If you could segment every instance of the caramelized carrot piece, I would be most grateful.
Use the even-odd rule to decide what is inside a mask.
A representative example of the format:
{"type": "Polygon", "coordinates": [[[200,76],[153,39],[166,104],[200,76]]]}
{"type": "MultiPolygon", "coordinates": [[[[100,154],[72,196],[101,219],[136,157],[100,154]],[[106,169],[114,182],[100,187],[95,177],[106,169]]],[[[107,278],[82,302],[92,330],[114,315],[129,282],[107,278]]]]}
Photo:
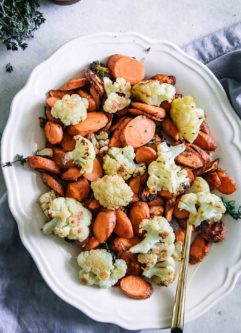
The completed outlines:
{"type": "Polygon", "coordinates": [[[99,160],[97,159],[99,158],[95,158],[94,160],[93,169],[91,173],[84,173],[83,176],[88,180],[92,182],[93,181],[95,181],[103,176],[103,171],[102,166],[99,160]]]}
{"type": "Polygon", "coordinates": [[[89,210],[94,211],[100,208],[101,207],[99,201],[95,199],[91,200],[89,203],[88,201],[87,207],[89,210]]]}
{"type": "Polygon", "coordinates": [[[181,195],[177,200],[175,204],[174,210],[173,212],[174,216],[178,219],[187,219],[189,216],[189,212],[183,209],[179,209],[178,206],[178,204],[181,198],[181,195]]]}
{"type": "Polygon", "coordinates": [[[160,105],[160,107],[164,108],[165,110],[169,112],[171,108],[171,103],[167,101],[163,101],[160,105]]]}
{"type": "Polygon", "coordinates": [[[84,86],[88,83],[88,80],[86,78],[80,77],[78,78],[74,78],[67,81],[60,89],[60,90],[67,91],[71,90],[78,89],[84,86]]]}
{"type": "Polygon", "coordinates": [[[203,160],[202,159],[200,155],[196,152],[189,146],[187,146],[184,152],[183,152],[176,157],[175,160],[177,163],[191,168],[194,169],[200,168],[204,166],[203,160]]]}
{"type": "Polygon", "coordinates": [[[91,85],[100,96],[102,96],[104,93],[105,92],[103,82],[93,71],[87,68],[87,69],[84,70],[84,74],[91,85]]]}
{"type": "Polygon", "coordinates": [[[150,217],[150,211],[149,207],[147,203],[142,201],[137,201],[139,202],[135,202],[131,207],[129,213],[129,217],[131,221],[133,227],[134,233],[138,236],[142,235],[141,234],[139,230],[139,227],[142,220],[150,217]]]}
{"type": "Polygon", "coordinates": [[[150,215],[151,217],[156,216],[162,216],[164,212],[164,207],[162,206],[151,206],[150,209],[150,215]]]}
{"type": "Polygon", "coordinates": [[[29,156],[27,159],[29,167],[32,169],[40,171],[46,171],[53,174],[59,174],[60,172],[60,170],[56,163],[52,160],[39,156],[29,156]]]}
{"type": "Polygon", "coordinates": [[[63,131],[62,126],[54,122],[48,121],[47,121],[44,128],[44,132],[47,139],[50,143],[54,145],[59,143],[62,141],[63,137],[63,131]]]}
{"type": "Polygon", "coordinates": [[[184,229],[180,228],[179,228],[175,230],[175,235],[176,241],[181,242],[183,244],[184,244],[185,238],[185,234],[186,234],[184,229]]]}
{"type": "Polygon", "coordinates": [[[82,98],[86,98],[88,101],[88,110],[89,112],[93,112],[96,111],[97,107],[96,109],[96,105],[95,101],[91,95],[80,89],[79,91],[78,89],[78,93],[82,98]]]}
{"type": "Polygon", "coordinates": [[[106,126],[101,129],[103,131],[108,131],[110,128],[112,123],[113,117],[113,115],[111,114],[106,113],[107,119],[108,117],[108,121],[106,125],[106,126]]]}
{"type": "Polygon", "coordinates": [[[207,134],[210,134],[210,131],[208,127],[206,122],[204,120],[200,126],[200,131],[201,131],[207,134]]]}
{"type": "Polygon", "coordinates": [[[210,164],[210,156],[206,151],[194,144],[187,144],[188,148],[189,147],[198,154],[201,158],[203,162],[204,166],[205,169],[206,167],[206,166],[210,164]]]}
{"type": "Polygon", "coordinates": [[[129,185],[134,193],[137,194],[138,194],[140,188],[141,182],[141,178],[140,176],[136,176],[136,177],[131,178],[129,182],[129,185]]]}
{"type": "Polygon", "coordinates": [[[65,169],[65,165],[64,160],[65,151],[59,148],[54,148],[53,151],[53,159],[58,166],[61,170],[65,169]]]}
{"type": "Polygon", "coordinates": [[[168,118],[166,118],[162,123],[162,128],[165,133],[172,139],[175,141],[179,141],[180,139],[180,135],[178,129],[174,123],[168,118]]]}
{"type": "Polygon", "coordinates": [[[107,67],[111,70],[112,70],[116,62],[119,58],[123,57],[124,56],[119,54],[115,54],[111,56],[110,56],[107,61],[107,67]]]}
{"type": "Polygon", "coordinates": [[[160,197],[156,197],[156,198],[151,201],[150,201],[147,203],[149,207],[156,206],[163,206],[164,204],[164,199],[160,197]]]}
{"type": "Polygon", "coordinates": [[[173,194],[166,190],[162,190],[158,192],[159,196],[160,196],[166,199],[170,199],[173,198],[173,194]]]}
{"type": "Polygon", "coordinates": [[[117,78],[121,77],[132,84],[135,84],[142,80],[143,80],[145,74],[144,71],[144,65],[139,61],[130,57],[126,56],[121,56],[123,57],[116,57],[114,60],[112,57],[111,66],[111,72],[114,77],[117,78]]]}
{"type": "Polygon", "coordinates": [[[64,131],[63,138],[60,144],[64,151],[66,152],[74,150],[76,143],[75,139],[72,139],[74,138],[67,133],[65,132],[64,131]]]}
{"type": "Polygon", "coordinates": [[[121,237],[117,237],[114,239],[113,250],[118,251],[127,251],[133,246],[139,243],[140,242],[140,238],[136,237],[134,237],[130,239],[125,238],[121,237]]]}
{"type": "Polygon", "coordinates": [[[217,147],[217,145],[215,141],[211,135],[209,134],[203,133],[205,132],[200,131],[197,138],[195,139],[194,144],[195,144],[201,148],[208,151],[215,151],[217,147]]]}
{"type": "Polygon", "coordinates": [[[207,174],[212,172],[217,171],[217,170],[219,166],[219,159],[217,159],[211,162],[210,163],[207,167],[208,168],[205,168],[204,172],[201,173],[203,174],[207,174]]]}
{"type": "Polygon", "coordinates": [[[153,137],[155,133],[156,127],[155,122],[152,120],[143,116],[137,116],[128,123],[125,127],[121,133],[120,138],[121,141],[124,147],[125,146],[131,145],[135,148],[137,148],[144,145],[150,141],[153,137]]]}
{"type": "Polygon", "coordinates": [[[56,179],[49,175],[45,173],[44,173],[41,175],[43,183],[47,185],[50,188],[56,192],[59,196],[63,196],[64,198],[64,192],[65,192],[63,187],[56,179]]]}
{"type": "Polygon", "coordinates": [[[111,138],[109,143],[109,147],[120,147],[121,145],[121,143],[120,136],[122,132],[125,127],[132,119],[133,118],[128,117],[124,117],[113,126],[112,125],[111,130],[115,130],[114,131],[111,138]]]}
{"type": "MultiPolygon", "coordinates": [[[[67,93],[66,91],[58,90],[51,90],[47,93],[52,97],[56,97],[54,98],[62,99],[66,94],[70,94],[70,92],[67,93]]],[[[73,93],[72,91],[71,93],[73,93]]]]}
{"type": "Polygon", "coordinates": [[[137,260],[137,254],[132,254],[134,253],[124,251],[120,251],[119,253],[118,251],[118,259],[121,259],[125,261],[127,265],[127,274],[130,275],[141,275],[141,271],[142,272],[140,263],[137,260]]]}
{"type": "Polygon", "coordinates": [[[116,225],[114,231],[119,237],[130,238],[131,238],[134,236],[132,224],[125,212],[120,209],[117,209],[116,212],[116,225]]]}
{"type": "Polygon", "coordinates": [[[217,186],[218,191],[224,194],[230,194],[234,193],[237,189],[237,187],[234,181],[224,170],[220,169],[216,171],[221,183],[220,186],[217,186]]]}
{"type": "Polygon", "coordinates": [[[78,181],[67,184],[66,197],[77,199],[76,200],[81,202],[85,200],[88,196],[90,191],[90,186],[88,182],[85,178],[81,177],[78,181]]]}
{"type": "Polygon", "coordinates": [[[174,198],[167,200],[165,204],[165,216],[168,222],[171,222],[172,218],[175,205],[175,203],[176,199],[174,198]]]}
{"type": "Polygon", "coordinates": [[[100,242],[93,236],[91,237],[89,237],[86,247],[86,250],[89,251],[96,248],[100,246],[100,242]]]}
{"type": "Polygon", "coordinates": [[[144,299],[148,298],[152,295],[153,291],[153,289],[152,285],[141,277],[134,275],[128,275],[121,280],[120,285],[121,290],[129,297],[135,299],[144,299]]]}
{"type": "Polygon", "coordinates": [[[80,135],[84,136],[90,133],[93,133],[98,131],[107,125],[109,119],[108,118],[103,112],[90,112],[85,120],[75,125],[70,125],[67,129],[68,134],[73,135],[71,136],[80,135]]]}
{"type": "Polygon", "coordinates": [[[157,74],[155,75],[150,79],[157,80],[161,83],[169,83],[167,84],[175,85],[176,81],[176,80],[175,76],[171,76],[166,74],[157,74]]]}
{"type": "Polygon", "coordinates": [[[154,106],[139,102],[132,102],[131,105],[136,109],[140,110],[149,114],[157,118],[165,118],[166,114],[166,110],[160,107],[154,106]]]}
{"type": "Polygon", "coordinates": [[[133,108],[129,108],[128,111],[131,115],[142,115],[147,117],[155,121],[163,121],[163,118],[161,118],[157,116],[155,116],[151,114],[138,109],[133,108]]]}
{"type": "Polygon", "coordinates": [[[61,174],[61,178],[64,180],[68,180],[77,181],[78,179],[82,174],[82,173],[81,169],[75,166],[71,167],[69,167],[66,171],[61,174]]]}
{"type": "Polygon", "coordinates": [[[142,163],[149,164],[153,161],[156,160],[157,156],[156,152],[153,148],[145,146],[137,148],[136,152],[136,159],[137,163],[142,163]]]}
{"type": "Polygon", "coordinates": [[[93,228],[93,232],[95,237],[100,243],[104,243],[109,237],[112,233],[115,227],[116,223],[116,215],[114,211],[108,210],[104,210],[100,212],[99,212],[96,217],[93,228]]]}
{"type": "Polygon", "coordinates": [[[126,115],[128,113],[128,109],[126,108],[123,109],[116,112],[115,111],[115,115],[120,116],[118,117],[126,115]]]}
{"type": "Polygon", "coordinates": [[[132,198],[132,201],[130,202],[136,202],[140,200],[138,195],[135,193],[134,194],[132,198]]]}
{"type": "Polygon", "coordinates": [[[53,97],[49,97],[46,99],[46,103],[49,107],[53,108],[51,107],[54,107],[55,103],[59,100],[59,98],[53,97]]]}
{"type": "Polygon", "coordinates": [[[190,248],[190,252],[189,263],[191,264],[195,264],[203,260],[203,259],[207,254],[209,250],[208,242],[200,235],[197,235],[193,242],[192,243],[190,248]]]}
{"type": "Polygon", "coordinates": [[[100,106],[100,102],[101,102],[100,96],[93,86],[91,86],[89,91],[91,96],[95,102],[96,107],[96,111],[98,111],[100,106]]]}

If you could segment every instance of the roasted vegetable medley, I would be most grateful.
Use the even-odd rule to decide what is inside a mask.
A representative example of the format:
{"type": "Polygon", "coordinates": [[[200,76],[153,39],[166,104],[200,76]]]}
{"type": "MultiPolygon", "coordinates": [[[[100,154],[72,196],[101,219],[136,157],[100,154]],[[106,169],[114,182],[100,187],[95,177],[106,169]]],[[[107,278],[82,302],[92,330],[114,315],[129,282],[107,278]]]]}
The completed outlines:
{"type": "Polygon", "coordinates": [[[71,79],[58,89],[49,91],[46,101],[45,116],[39,119],[46,138],[46,145],[34,155],[27,158],[29,167],[40,172],[43,181],[50,190],[40,196],[39,202],[46,219],[43,229],[44,233],[60,237],[78,247],[80,252],[77,258],[80,282],[87,285],[94,285],[104,288],[118,285],[124,293],[131,298],[142,299],[150,297],[152,293],[151,281],[161,286],[168,286],[175,280],[177,263],[180,260],[187,222],[193,225],[194,238],[190,252],[190,263],[195,264],[201,261],[209,251],[209,243],[222,241],[225,236],[225,227],[221,219],[226,210],[223,201],[216,193],[231,194],[236,191],[235,181],[219,166],[219,161],[211,156],[218,146],[206,123],[206,111],[199,107],[193,97],[183,95],[175,89],[176,78],[172,75],[158,74],[145,80],[144,65],[133,57],[116,54],[109,57],[106,64],[96,61],[82,71],[81,76],[71,79]]]}

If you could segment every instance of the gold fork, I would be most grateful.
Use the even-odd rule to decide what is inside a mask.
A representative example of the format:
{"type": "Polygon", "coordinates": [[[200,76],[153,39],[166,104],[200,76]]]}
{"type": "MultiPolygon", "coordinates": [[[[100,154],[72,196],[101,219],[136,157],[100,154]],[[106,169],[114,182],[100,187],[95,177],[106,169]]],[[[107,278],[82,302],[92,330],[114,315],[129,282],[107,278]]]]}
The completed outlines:
{"type": "Polygon", "coordinates": [[[176,291],[175,302],[173,312],[171,329],[171,333],[183,333],[184,323],[185,306],[186,292],[187,276],[189,260],[190,245],[191,241],[192,229],[192,225],[187,223],[187,227],[184,245],[181,262],[181,266],[179,274],[177,287],[176,291]]]}

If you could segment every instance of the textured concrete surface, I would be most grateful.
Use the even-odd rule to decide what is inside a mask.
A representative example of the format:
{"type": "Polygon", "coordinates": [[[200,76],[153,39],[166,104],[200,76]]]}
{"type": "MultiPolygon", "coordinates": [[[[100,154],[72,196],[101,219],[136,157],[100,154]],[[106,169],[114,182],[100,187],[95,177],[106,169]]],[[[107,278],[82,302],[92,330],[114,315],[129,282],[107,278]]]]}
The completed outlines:
{"type": "MultiPolygon", "coordinates": [[[[13,52],[6,51],[4,47],[0,44],[0,131],[2,132],[8,116],[9,108],[12,98],[23,85],[33,68],[45,59],[64,43],[82,34],[106,31],[120,32],[125,31],[136,31],[151,37],[169,40],[181,46],[189,43],[193,40],[239,21],[241,17],[241,0],[203,0],[199,1],[187,0],[176,1],[164,0],[83,0],[77,4],[67,7],[55,5],[46,0],[41,2],[41,8],[46,18],[46,23],[35,34],[35,38],[29,42],[29,46],[25,51],[13,52]],[[5,72],[5,66],[8,62],[12,63],[14,70],[11,74],[5,72]]],[[[239,281],[233,292],[200,318],[186,325],[185,333],[202,333],[206,332],[217,333],[240,333],[241,289],[241,281],[239,281]]],[[[0,193],[5,190],[1,179],[0,193]]],[[[153,333],[158,331],[148,330],[145,333],[153,333]]],[[[168,332],[167,329],[161,332],[168,332]]]]}

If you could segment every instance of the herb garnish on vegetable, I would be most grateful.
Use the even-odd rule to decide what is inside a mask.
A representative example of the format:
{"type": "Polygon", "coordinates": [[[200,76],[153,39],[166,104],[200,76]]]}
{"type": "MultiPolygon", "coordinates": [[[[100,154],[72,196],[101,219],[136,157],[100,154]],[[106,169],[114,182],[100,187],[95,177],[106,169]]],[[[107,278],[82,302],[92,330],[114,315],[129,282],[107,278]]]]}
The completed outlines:
{"type": "Polygon", "coordinates": [[[222,199],[222,200],[226,209],[225,215],[229,215],[234,219],[236,220],[241,219],[241,204],[240,206],[236,206],[236,204],[235,200],[227,201],[223,198],[222,199]]]}
{"type": "Polygon", "coordinates": [[[10,162],[11,161],[2,164],[2,167],[9,167],[13,165],[14,163],[18,163],[18,162],[22,165],[24,165],[27,161],[27,159],[21,155],[17,154],[15,160],[10,162]]]}

